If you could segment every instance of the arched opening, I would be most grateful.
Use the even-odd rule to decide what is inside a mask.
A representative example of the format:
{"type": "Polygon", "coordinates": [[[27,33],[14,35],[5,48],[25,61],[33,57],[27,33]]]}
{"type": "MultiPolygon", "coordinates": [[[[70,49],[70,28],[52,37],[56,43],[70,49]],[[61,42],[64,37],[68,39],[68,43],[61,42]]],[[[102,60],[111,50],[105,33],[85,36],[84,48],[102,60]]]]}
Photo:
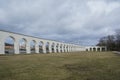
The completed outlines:
{"type": "Polygon", "coordinates": [[[100,48],[97,48],[97,51],[100,51],[100,48]]]}
{"type": "Polygon", "coordinates": [[[92,48],[90,48],[90,51],[92,51],[92,48]]]}
{"type": "Polygon", "coordinates": [[[62,54],[62,43],[60,46],[60,51],[62,54]]]}
{"type": "Polygon", "coordinates": [[[88,49],[85,50],[88,51],[88,49]]]}
{"type": "Polygon", "coordinates": [[[32,40],[30,43],[30,49],[31,53],[36,53],[35,48],[36,43],[35,40],[32,40]]]}
{"type": "Polygon", "coordinates": [[[4,46],[5,50],[5,54],[14,54],[15,50],[14,49],[14,45],[15,39],[11,36],[10,36],[6,38],[4,43],[5,47],[4,46]]]}
{"type": "Polygon", "coordinates": [[[56,47],[56,51],[58,54],[59,51],[58,50],[59,44],[57,44],[56,47]]]}
{"type": "Polygon", "coordinates": [[[52,53],[55,53],[54,46],[55,48],[55,44],[53,42],[51,46],[52,50],[52,53]]]}
{"type": "Polygon", "coordinates": [[[19,52],[22,53],[26,53],[26,41],[27,43],[26,39],[22,38],[19,42],[19,52]]]}
{"type": "Polygon", "coordinates": [[[41,40],[39,43],[39,53],[43,53],[43,42],[41,40]]]}
{"type": "Polygon", "coordinates": [[[68,53],[68,46],[66,46],[66,50],[68,53]]]}
{"type": "Polygon", "coordinates": [[[49,42],[47,42],[46,45],[46,53],[49,53],[49,42]]]}
{"type": "Polygon", "coordinates": [[[96,48],[93,48],[93,51],[96,51],[96,48]]]}
{"type": "Polygon", "coordinates": [[[105,48],[102,48],[102,51],[105,51],[105,48]]]}
{"type": "Polygon", "coordinates": [[[66,46],[64,44],[64,52],[66,52],[66,46]]]}

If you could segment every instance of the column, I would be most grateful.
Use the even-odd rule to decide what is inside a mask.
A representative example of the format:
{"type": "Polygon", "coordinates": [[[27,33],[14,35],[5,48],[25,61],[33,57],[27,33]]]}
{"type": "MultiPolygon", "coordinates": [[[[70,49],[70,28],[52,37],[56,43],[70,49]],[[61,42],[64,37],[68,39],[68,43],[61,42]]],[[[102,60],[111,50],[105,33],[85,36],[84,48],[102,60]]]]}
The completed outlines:
{"type": "Polygon", "coordinates": [[[39,53],[39,45],[40,44],[36,43],[35,48],[35,53],[39,53]]]}
{"type": "Polygon", "coordinates": [[[107,51],[107,47],[105,47],[105,51],[107,51]]]}
{"type": "Polygon", "coordinates": [[[67,46],[65,44],[65,52],[67,52],[67,46]]]}
{"type": "Polygon", "coordinates": [[[70,52],[70,46],[68,46],[68,52],[70,52]]]}
{"type": "Polygon", "coordinates": [[[28,54],[31,53],[30,46],[30,42],[28,42],[30,41],[26,42],[26,51],[28,54]]]}
{"type": "Polygon", "coordinates": [[[60,51],[61,49],[60,50],[60,45],[58,45],[58,53],[62,52],[60,51]]]}
{"type": "Polygon", "coordinates": [[[102,52],[102,47],[100,47],[100,52],[102,52]]]}
{"type": "Polygon", "coordinates": [[[92,51],[94,51],[93,48],[92,46],[92,51]]]}
{"type": "Polygon", "coordinates": [[[95,51],[97,52],[98,51],[97,48],[98,47],[94,48],[97,49],[95,51]]]}
{"type": "Polygon", "coordinates": [[[52,53],[52,45],[53,44],[49,43],[49,53],[52,53]]]}
{"type": "Polygon", "coordinates": [[[5,54],[5,45],[4,40],[1,39],[0,42],[0,54],[5,54]]]}
{"type": "Polygon", "coordinates": [[[62,44],[62,51],[64,54],[64,46],[62,44]]]}
{"type": "Polygon", "coordinates": [[[71,47],[71,52],[73,52],[73,47],[71,47]]]}
{"type": "Polygon", "coordinates": [[[72,52],[72,47],[70,45],[70,52],[72,52]]]}
{"type": "Polygon", "coordinates": [[[44,43],[42,47],[43,49],[43,53],[46,53],[46,44],[44,43]]]}
{"type": "Polygon", "coordinates": [[[56,50],[56,44],[54,44],[54,53],[58,52],[56,50]]]}
{"type": "Polygon", "coordinates": [[[15,54],[19,54],[19,39],[15,39],[14,46],[14,52],[15,54]]]}

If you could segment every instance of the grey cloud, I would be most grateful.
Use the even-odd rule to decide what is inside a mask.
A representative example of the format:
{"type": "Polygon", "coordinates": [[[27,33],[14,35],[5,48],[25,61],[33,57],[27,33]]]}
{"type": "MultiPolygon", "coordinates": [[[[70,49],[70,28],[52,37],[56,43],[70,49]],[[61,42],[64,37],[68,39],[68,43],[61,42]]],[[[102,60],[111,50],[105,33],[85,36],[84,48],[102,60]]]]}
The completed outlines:
{"type": "Polygon", "coordinates": [[[118,0],[71,0],[34,0],[36,1],[30,0],[0,0],[0,29],[3,29],[15,32],[17,32],[34,36],[50,39],[64,41],[72,42],[76,41],[80,41],[82,43],[80,44],[89,45],[87,44],[91,45],[96,44],[99,38],[105,35],[112,34],[114,34],[114,30],[119,29],[120,25],[120,1],[118,0]]]}

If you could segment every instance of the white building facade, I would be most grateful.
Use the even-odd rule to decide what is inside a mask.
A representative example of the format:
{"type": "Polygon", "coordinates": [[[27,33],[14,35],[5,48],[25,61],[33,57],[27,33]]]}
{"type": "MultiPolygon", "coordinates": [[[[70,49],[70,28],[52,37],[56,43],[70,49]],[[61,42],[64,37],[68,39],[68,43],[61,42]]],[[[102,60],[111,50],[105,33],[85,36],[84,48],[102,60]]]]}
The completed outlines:
{"type": "Polygon", "coordinates": [[[26,44],[25,48],[26,50],[26,54],[30,54],[31,53],[30,44],[31,41],[34,41],[35,44],[34,48],[35,46],[35,53],[39,53],[41,52],[40,50],[42,50],[42,53],[54,53],[69,52],[84,51],[86,50],[86,48],[81,46],[72,44],[66,43],[61,42],[52,40],[43,39],[36,37],[25,35],[11,32],[7,31],[0,30],[0,54],[6,54],[5,49],[5,42],[6,38],[10,37],[11,38],[14,40],[14,48],[13,46],[14,50],[14,54],[20,54],[20,45],[19,47],[20,43],[20,40],[23,39],[25,40],[25,44],[26,44]],[[42,43],[41,49],[40,48],[40,43],[42,43]],[[47,44],[49,45],[46,45],[47,44]]]}
{"type": "Polygon", "coordinates": [[[105,46],[87,46],[86,49],[86,51],[98,51],[96,52],[101,51],[99,52],[103,51],[107,51],[107,47],[105,46]]]}

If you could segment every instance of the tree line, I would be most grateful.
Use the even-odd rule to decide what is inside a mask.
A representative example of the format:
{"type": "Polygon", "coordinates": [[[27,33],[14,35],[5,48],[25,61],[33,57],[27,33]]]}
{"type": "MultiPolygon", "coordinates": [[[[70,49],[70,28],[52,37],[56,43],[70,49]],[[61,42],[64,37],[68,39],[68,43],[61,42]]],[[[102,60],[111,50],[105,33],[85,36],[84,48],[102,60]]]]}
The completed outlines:
{"type": "Polygon", "coordinates": [[[101,38],[100,39],[97,45],[98,46],[106,46],[108,51],[120,51],[120,29],[118,30],[116,30],[115,35],[111,35],[105,36],[101,38]]]}

